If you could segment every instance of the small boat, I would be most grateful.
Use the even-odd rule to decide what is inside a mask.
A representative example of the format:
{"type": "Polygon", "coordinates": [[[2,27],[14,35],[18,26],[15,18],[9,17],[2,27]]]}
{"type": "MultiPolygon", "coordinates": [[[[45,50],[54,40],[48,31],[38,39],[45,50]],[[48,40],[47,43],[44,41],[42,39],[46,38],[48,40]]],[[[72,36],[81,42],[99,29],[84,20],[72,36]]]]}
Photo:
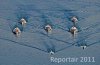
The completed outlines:
{"type": "Polygon", "coordinates": [[[79,43],[81,44],[77,44],[77,46],[82,48],[84,51],[85,47],[86,49],[88,45],[85,43],[79,43]]]}
{"type": "Polygon", "coordinates": [[[22,25],[22,26],[26,24],[27,23],[25,19],[23,17],[20,21],[20,22],[22,25]]]}
{"type": "Polygon", "coordinates": [[[14,27],[13,33],[17,36],[19,36],[21,33],[20,29],[17,27],[15,29],[14,27]]]}
{"type": "Polygon", "coordinates": [[[78,29],[74,26],[70,29],[71,35],[72,33],[74,37],[76,33],[77,35],[78,29]]]}
{"type": "Polygon", "coordinates": [[[47,33],[51,33],[52,31],[52,29],[50,25],[46,25],[45,28],[45,29],[47,33]]]}
{"type": "Polygon", "coordinates": [[[50,53],[50,55],[54,55],[55,51],[54,53],[52,50],[48,53],[50,53]]]}
{"type": "Polygon", "coordinates": [[[82,46],[80,47],[84,49],[83,50],[88,46],[82,46]]]}
{"type": "Polygon", "coordinates": [[[72,22],[75,23],[79,20],[75,17],[77,16],[73,16],[71,19],[72,22]]]}

